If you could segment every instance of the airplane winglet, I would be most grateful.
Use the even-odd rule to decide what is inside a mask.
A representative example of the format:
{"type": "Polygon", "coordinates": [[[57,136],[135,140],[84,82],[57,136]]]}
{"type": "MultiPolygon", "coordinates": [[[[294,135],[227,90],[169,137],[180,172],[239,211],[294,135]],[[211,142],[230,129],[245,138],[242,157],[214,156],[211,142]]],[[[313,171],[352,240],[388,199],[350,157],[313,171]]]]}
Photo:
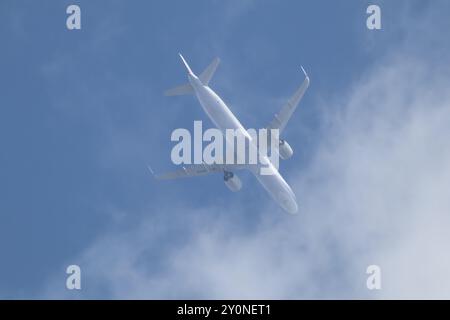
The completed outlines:
{"type": "Polygon", "coordinates": [[[301,68],[305,76],[305,77],[309,79],[309,77],[307,73],[303,67],[302,65],[301,68]]]}
{"type": "Polygon", "coordinates": [[[147,165],[147,167],[152,176],[156,178],[155,174],[153,170],[150,165],[147,165]]]}
{"type": "Polygon", "coordinates": [[[153,178],[157,180],[161,180],[162,178],[163,177],[159,174],[155,174],[155,173],[151,166],[149,165],[147,165],[147,167],[149,171],[153,177],[153,178]]]}

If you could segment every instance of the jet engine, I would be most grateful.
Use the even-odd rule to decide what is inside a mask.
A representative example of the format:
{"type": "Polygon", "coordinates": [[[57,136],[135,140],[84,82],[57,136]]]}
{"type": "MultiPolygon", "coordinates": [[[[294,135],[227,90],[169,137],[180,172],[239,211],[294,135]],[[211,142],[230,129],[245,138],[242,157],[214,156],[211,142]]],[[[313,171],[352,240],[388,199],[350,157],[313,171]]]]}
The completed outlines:
{"type": "Polygon", "coordinates": [[[227,187],[233,192],[236,192],[240,190],[242,186],[241,180],[232,172],[225,171],[224,174],[224,182],[227,187]]]}
{"type": "Polygon", "coordinates": [[[279,153],[280,157],[284,160],[289,159],[293,154],[293,150],[287,141],[280,139],[279,144],[279,153]]]}

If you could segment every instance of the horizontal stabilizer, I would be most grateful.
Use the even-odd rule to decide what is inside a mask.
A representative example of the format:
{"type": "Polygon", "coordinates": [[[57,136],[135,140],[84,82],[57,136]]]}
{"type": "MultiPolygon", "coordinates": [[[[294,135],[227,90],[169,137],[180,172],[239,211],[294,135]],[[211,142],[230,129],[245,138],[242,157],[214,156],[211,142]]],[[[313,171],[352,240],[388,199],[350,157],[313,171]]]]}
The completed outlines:
{"type": "Polygon", "coordinates": [[[163,93],[167,96],[173,96],[184,95],[193,94],[194,92],[194,91],[190,83],[186,83],[186,84],[175,87],[168,90],[163,93]]]}
{"type": "Polygon", "coordinates": [[[205,70],[200,74],[199,78],[204,85],[208,85],[214,74],[220,62],[220,60],[219,58],[215,58],[205,70]]]}

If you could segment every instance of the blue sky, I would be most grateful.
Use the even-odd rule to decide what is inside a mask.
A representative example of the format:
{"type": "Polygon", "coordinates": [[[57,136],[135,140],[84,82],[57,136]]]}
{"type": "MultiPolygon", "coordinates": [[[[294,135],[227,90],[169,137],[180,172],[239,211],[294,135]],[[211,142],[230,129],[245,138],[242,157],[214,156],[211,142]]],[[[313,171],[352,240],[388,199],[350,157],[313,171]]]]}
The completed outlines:
{"type": "MultiPolygon", "coordinates": [[[[363,265],[374,256],[390,256],[374,239],[394,232],[383,224],[377,232],[364,228],[385,215],[349,216],[361,203],[329,198],[320,190],[339,191],[339,184],[358,183],[340,163],[351,163],[352,169],[364,162],[340,151],[366,134],[371,136],[362,144],[384,152],[387,144],[379,144],[379,132],[388,132],[393,140],[405,133],[389,130],[391,111],[403,116],[403,105],[414,105],[416,91],[432,92],[431,97],[442,97],[437,85],[428,89],[415,79],[424,74],[429,83],[446,83],[450,44],[446,39],[448,2],[444,1],[186,1],[2,1],[0,5],[0,34],[2,39],[0,83],[0,169],[0,298],[82,297],[123,298],[132,297],[169,298],[254,297],[258,291],[263,297],[374,297],[360,287],[347,271],[350,252],[373,250],[375,255],[361,258],[359,281],[365,277],[363,265]],[[150,163],[156,171],[172,170],[170,133],[176,128],[192,128],[194,119],[211,125],[195,99],[187,97],[164,98],[162,91],[185,81],[185,72],[176,53],[181,52],[198,73],[217,55],[222,61],[211,84],[246,127],[263,127],[303,79],[300,64],[306,67],[313,82],[284,135],[296,152],[294,158],[281,164],[281,172],[297,194],[302,212],[294,224],[270,199],[250,174],[241,174],[245,186],[239,194],[229,193],[219,175],[165,183],[152,180],[145,168],[150,163]],[[284,262],[286,269],[310,270],[319,280],[290,286],[278,277],[267,280],[267,287],[260,288],[252,284],[240,290],[238,284],[246,281],[245,266],[228,275],[222,268],[236,259],[258,265],[280,251],[289,256],[312,251],[319,245],[328,248],[323,256],[307,256],[310,260],[284,262]],[[65,267],[79,263],[86,277],[81,292],[65,292],[65,267]],[[365,26],[367,5],[374,3],[382,7],[382,31],[369,31],[365,26]],[[67,31],[65,9],[70,4],[79,4],[82,12],[82,31],[67,31]],[[342,234],[353,222],[371,237],[354,249],[342,234]],[[318,221],[331,221],[341,213],[333,239],[320,237],[327,229],[320,224],[318,235],[309,237],[308,224],[318,227],[318,221]],[[189,279],[184,272],[202,277],[203,267],[209,265],[210,291],[198,287],[198,278],[189,279]],[[271,243],[265,253],[252,258],[252,243],[262,239],[271,243]],[[207,243],[227,250],[223,264],[209,251],[207,243]],[[303,234],[286,248],[280,233],[303,234]],[[399,91],[399,97],[389,95],[398,82],[411,85],[399,91]],[[377,85],[386,77],[393,86],[386,88],[377,85]],[[196,261],[183,269],[178,259],[196,261]],[[116,270],[108,276],[99,276],[103,269],[116,270]],[[369,86],[377,95],[362,96],[369,86]],[[377,105],[384,99],[390,110],[377,105]],[[329,204],[327,208],[318,205],[319,199],[329,204]],[[437,71],[437,75],[426,73],[425,68],[437,71]],[[336,142],[341,136],[347,144],[336,142]],[[237,286],[225,287],[225,281],[237,286]]],[[[366,192],[383,204],[391,204],[382,188],[366,192]]],[[[386,161],[368,156],[366,165],[390,176],[379,164],[386,161]]],[[[401,285],[387,296],[401,296],[401,285]]],[[[376,173],[365,180],[369,186],[376,177],[376,173]]],[[[428,120],[418,127],[431,130],[428,120]]],[[[426,152],[441,152],[447,145],[426,152]]],[[[392,194],[403,196],[401,187],[392,194]]],[[[429,139],[439,141],[430,130],[429,139]]],[[[388,259],[386,266],[399,266],[388,259]]],[[[411,172],[417,172],[421,167],[411,166],[411,172]]]]}

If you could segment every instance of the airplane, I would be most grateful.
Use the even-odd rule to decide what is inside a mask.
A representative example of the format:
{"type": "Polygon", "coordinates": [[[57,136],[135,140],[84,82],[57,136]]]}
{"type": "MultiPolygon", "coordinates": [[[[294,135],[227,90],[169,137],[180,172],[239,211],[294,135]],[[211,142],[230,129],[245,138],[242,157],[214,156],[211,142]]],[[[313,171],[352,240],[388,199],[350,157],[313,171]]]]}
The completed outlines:
{"type": "MultiPolygon", "coordinates": [[[[263,187],[278,204],[287,212],[293,214],[297,213],[298,207],[295,194],[266,155],[262,155],[261,165],[217,164],[194,164],[183,166],[181,170],[158,175],[154,174],[153,170],[149,167],[150,172],[158,179],[164,180],[205,175],[213,173],[223,173],[224,182],[231,191],[235,192],[241,190],[242,184],[235,171],[245,169],[251,171],[263,187]],[[268,167],[270,174],[261,174],[260,165],[268,167]]],[[[188,95],[195,95],[203,109],[215,126],[224,133],[227,128],[241,131],[249,140],[250,145],[255,147],[254,142],[249,136],[246,130],[220,97],[209,87],[209,83],[213,76],[220,61],[219,58],[215,58],[211,63],[199,76],[195,75],[183,56],[179,54],[188,74],[188,83],[165,91],[165,96],[188,95]]],[[[310,84],[310,78],[301,66],[305,79],[301,85],[268,125],[266,129],[278,129],[281,134],[310,84]]],[[[281,159],[285,160],[293,156],[293,150],[286,140],[280,138],[278,152],[281,159]]]]}

